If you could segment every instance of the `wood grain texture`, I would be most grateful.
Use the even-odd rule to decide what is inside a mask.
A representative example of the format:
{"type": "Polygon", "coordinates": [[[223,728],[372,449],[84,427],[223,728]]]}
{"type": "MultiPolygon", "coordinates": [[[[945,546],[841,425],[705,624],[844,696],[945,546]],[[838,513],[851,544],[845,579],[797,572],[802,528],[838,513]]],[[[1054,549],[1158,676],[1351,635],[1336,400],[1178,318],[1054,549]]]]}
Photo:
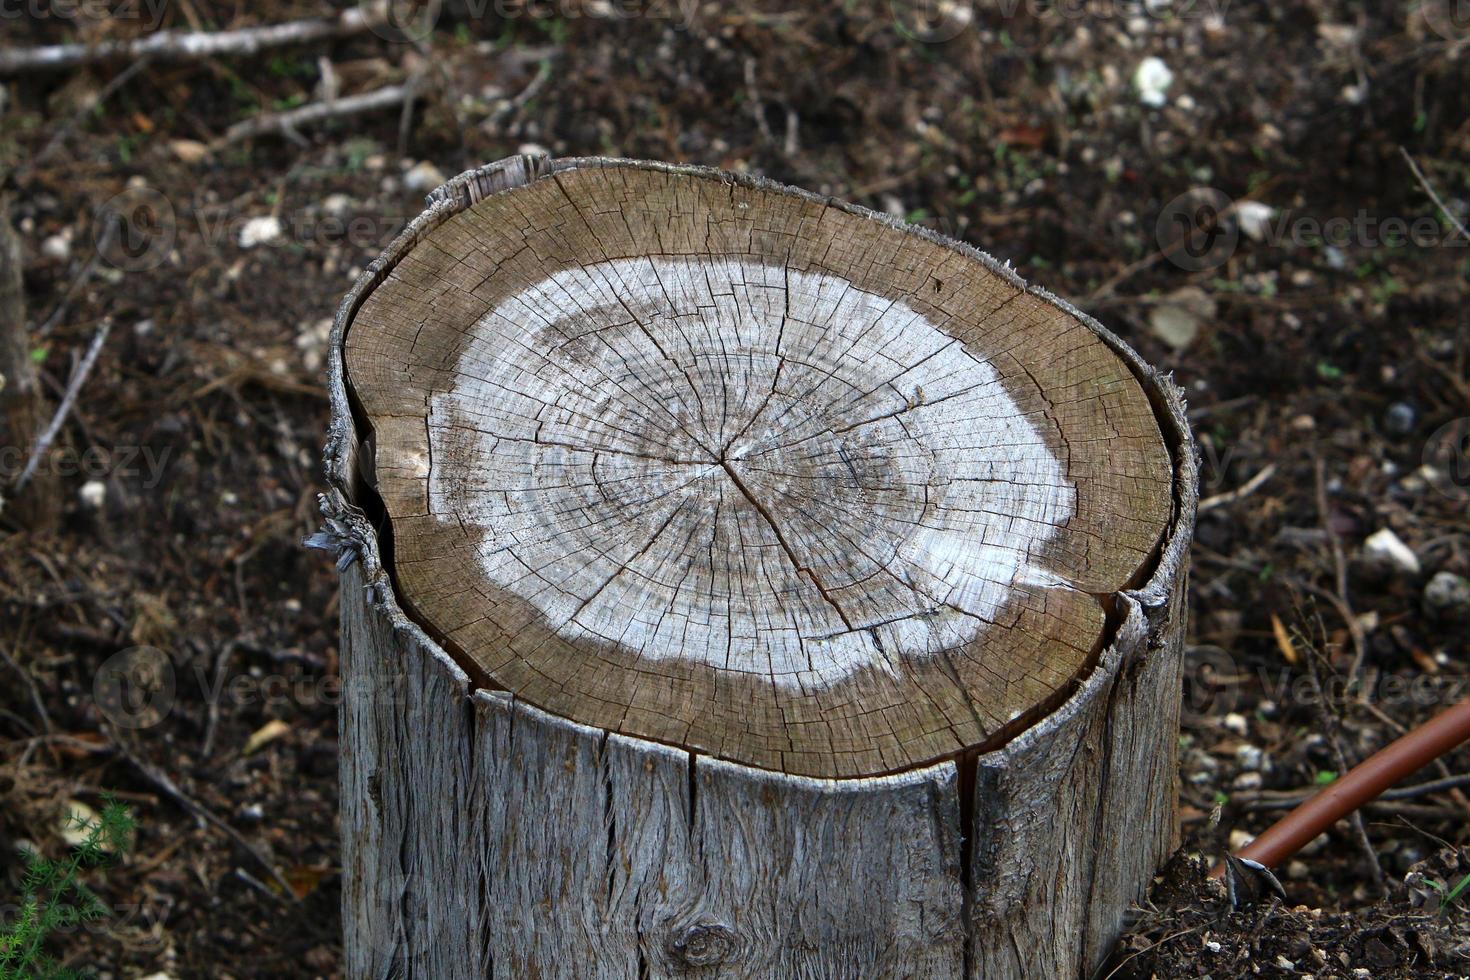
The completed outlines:
{"type": "Polygon", "coordinates": [[[1136,384],[1166,451],[1166,510],[1159,547],[1116,592],[1095,654],[1049,712],[1026,718],[1004,740],[892,776],[815,779],[716,759],[696,747],[663,744],[550,713],[514,692],[484,688],[405,608],[369,509],[387,459],[352,412],[344,338],[366,300],[433,231],[505,188],[543,180],[560,162],[516,157],[456,178],[430,198],[431,207],[364,275],[339,308],[329,369],[333,419],[325,456],[330,488],[322,503],[357,558],[343,574],[341,739],[345,971],[350,978],[981,978],[1086,977],[1101,962],[1176,836],[1176,748],[1188,554],[1196,497],[1196,463],[1177,390],[1104,328],[1039,290],[1027,294],[1075,319],[1136,384]]]}
{"type": "Polygon", "coordinates": [[[1153,559],[1172,506],[1168,453],[1147,397],[1122,359],[1076,317],[985,258],[805,194],[713,173],[622,162],[569,161],[516,188],[483,196],[425,232],[363,299],[344,341],[348,382],[372,431],[374,485],[391,520],[397,588],[421,621],[488,683],[565,718],[763,768],[823,778],[894,773],[1003,739],[1057,702],[1097,658],[1110,599],[1153,559]]]}

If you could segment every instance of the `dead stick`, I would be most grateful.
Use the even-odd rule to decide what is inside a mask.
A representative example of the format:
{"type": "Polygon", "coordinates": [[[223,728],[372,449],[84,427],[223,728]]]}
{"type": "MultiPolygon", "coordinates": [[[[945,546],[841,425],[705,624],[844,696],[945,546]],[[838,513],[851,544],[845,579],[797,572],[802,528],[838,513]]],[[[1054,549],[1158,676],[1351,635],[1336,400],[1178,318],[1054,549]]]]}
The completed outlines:
{"type": "Polygon", "coordinates": [[[104,318],[82,360],[74,371],[62,401],[52,419],[32,449],[26,464],[15,485],[15,491],[18,495],[34,473],[44,455],[70,413],[82,386],[93,367],[111,328],[111,318],[104,318]]]}
{"type": "Polygon", "coordinates": [[[185,61],[232,55],[252,55],[266,49],[356,34],[385,21],[386,5],[376,3],[362,7],[352,6],[336,17],[214,32],[159,31],[135,39],[108,41],[92,44],[74,43],[28,48],[0,49],[0,75],[12,75],[26,72],[65,69],[80,65],[122,60],[185,61]]]}
{"type": "Polygon", "coordinates": [[[1406,161],[1421,187],[1440,211],[1459,233],[1463,239],[1470,241],[1470,231],[1445,205],[1416,162],[1404,147],[1400,146],[1400,152],[1406,161]]]}
{"type": "Polygon", "coordinates": [[[364,94],[315,103],[279,113],[265,113],[231,126],[210,148],[215,149],[258,136],[276,133],[291,133],[301,127],[332,119],[398,106],[411,99],[419,97],[417,86],[411,84],[387,86],[364,94]]]}
{"type": "Polygon", "coordinates": [[[7,651],[0,647],[0,658],[15,672],[19,675],[26,685],[35,711],[42,725],[45,732],[49,735],[54,731],[52,723],[39,690],[34,679],[29,672],[15,660],[11,656],[7,651]]]}
{"type": "Polygon", "coordinates": [[[166,773],[136,755],[108,732],[108,736],[117,750],[136,770],[161,791],[198,820],[214,826],[255,859],[281,888],[283,900],[294,900],[295,894],[289,883],[261,851],[244,838],[237,830],[183,792],[166,773]]]}

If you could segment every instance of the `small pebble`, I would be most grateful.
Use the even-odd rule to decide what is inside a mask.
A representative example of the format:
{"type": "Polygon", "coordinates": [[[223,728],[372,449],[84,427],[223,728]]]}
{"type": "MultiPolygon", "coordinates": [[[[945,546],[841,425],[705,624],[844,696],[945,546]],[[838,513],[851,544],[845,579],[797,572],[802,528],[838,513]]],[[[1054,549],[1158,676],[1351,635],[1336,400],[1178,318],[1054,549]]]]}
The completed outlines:
{"type": "Polygon", "coordinates": [[[197,163],[206,157],[209,152],[207,145],[198,141],[183,139],[169,141],[168,148],[175,157],[185,164],[192,164],[197,163]]]}
{"type": "Polygon", "coordinates": [[[1240,829],[1235,829],[1230,832],[1229,837],[1229,850],[1233,852],[1240,851],[1254,841],[1255,837],[1250,833],[1240,829]]]}
{"type": "Polygon", "coordinates": [[[1174,79],[1173,73],[1161,59],[1156,57],[1147,57],[1139,64],[1133,76],[1133,84],[1138,93],[1139,100],[1142,104],[1155,108],[1161,107],[1167,103],[1167,92],[1174,79]]]}
{"type": "Polygon", "coordinates": [[[1245,716],[1234,712],[1226,714],[1222,722],[1223,727],[1228,731],[1238,736],[1245,736],[1248,731],[1248,722],[1245,716]]]}
{"type": "Polygon", "coordinates": [[[251,219],[244,224],[239,233],[238,240],[240,247],[248,249],[280,239],[282,232],[281,222],[274,216],[264,216],[251,219]]]}
{"type": "Polygon", "coordinates": [[[1272,207],[1257,201],[1243,201],[1237,205],[1236,214],[1241,230],[1254,241],[1263,241],[1270,228],[1270,223],[1276,212],[1272,207]]]}
{"type": "Polygon", "coordinates": [[[1232,782],[1232,789],[1239,791],[1250,791],[1259,790],[1263,784],[1263,778],[1260,772],[1251,771],[1239,774],[1232,782]]]}
{"type": "Polygon", "coordinates": [[[445,183],[446,179],[438,167],[428,161],[421,161],[406,172],[403,178],[404,186],[408,191],[418,193],[428,193],[445,183]]]}
{"type": "Polygon", "coordinates": [[[1442,570],[1434,575],[1424,589],[1423,597],[1425,609],[1433,616],[1448,620],[1470,619],[1470,579],[1442,570]]]}
{"type": "Polygon", "coordinates": [[[1404,402],[1396,402],[1389,406],[1384,415],[1384,428],[1387,433],[1394,436],[1405,436],[1412,432],[1417,421],[1417,414],[1414,407],[1404,402]]]}
{"type": "Polygon", "coordinates": [[[1241,769],[1252,772],[1258,772],[1267,768],[1265,754],[1261,748],[1254,745],[1246,744],[1238,747],[1235,754],[1236,763],[1241,769]]]}
{"type": "Polygon", "coordinates": [[[71,235],[69,230],[64,233],[48,236],[41,245],[41,253],[48,258],[59,261],[66,261],[71,256],[71,235]]]}
{"type": "Polygon", "coordinates": [[[107,488],[105,483],[99,480],[92,480],[85,482],[78,492],[79,498],[84,506],[94,510],[100,510],[105,504],[107,493],[107,488]]]}
{"type": "Polygon", "coordinates": [[[1364,541],[1363,550],[1367,557],[1390,565],[1408,574],[1418,574],[1421,570],[1420,562],[1415,554],[1391,529],[1383,528],[1371,535],[1364,541]]]}

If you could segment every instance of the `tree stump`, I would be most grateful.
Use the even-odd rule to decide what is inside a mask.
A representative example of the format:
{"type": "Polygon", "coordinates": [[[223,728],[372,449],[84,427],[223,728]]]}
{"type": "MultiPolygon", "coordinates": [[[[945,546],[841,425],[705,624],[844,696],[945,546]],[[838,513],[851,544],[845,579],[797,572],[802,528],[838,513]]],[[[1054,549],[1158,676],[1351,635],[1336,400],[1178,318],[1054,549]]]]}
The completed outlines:
{"type": "Polygon", "coordinates": [[[514,157],[452,179],[343,300],[332,345],[329,528],[343,550],[341,747],[346,960],[348,977],[1082,977],[1100,963],[1176,837],[1176,745],[1187,550],[1197,493],[1194,454],[1177,391],[1102,326],[972,249],[857,207],[743,175],[625,160],[514,157]]]}

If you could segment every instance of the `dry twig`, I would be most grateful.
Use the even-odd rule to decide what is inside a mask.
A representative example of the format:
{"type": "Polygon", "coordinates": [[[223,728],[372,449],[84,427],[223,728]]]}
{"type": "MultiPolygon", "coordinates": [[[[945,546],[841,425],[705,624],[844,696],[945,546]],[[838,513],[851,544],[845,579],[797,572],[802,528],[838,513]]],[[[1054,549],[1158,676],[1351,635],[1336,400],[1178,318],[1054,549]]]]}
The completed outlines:
{"type": "Polygon", "coordinates": [[[25,466],[15,484],[15,492],[19,493],[30,479],[70,413],[82,386],[94,365],[111,329],[111,318],[104,318],[99,326],[87,351],[73,372],[64,396],[51,420],[33,447],[25,466]]]}
{"type": "Polygon", "coordinates": [[[212,150],[258,136],[278,133],[299,138],[297,129],[329,120],[400,106],[405,102],[419,97],[418,86],[412,83],[406,85],[390,85],[367,93],[305,105],[288,111],[263,113],[229,127],[224,134],[211,145],[212,150]]]}
{"type": "Polygon", "coordinates": [[[336,17],[214,32],[159,31],[132,39],[105,41],[93,44],[75,43],[26,48],[0,49],[0,75],[12,75],[26,72],[64,69],[86,64],[125,60],[182,61],[201,60],[217,56],[248,56],[271,48],[357,34],[385,21],[386,4],[351,6],[336,17]]]}

